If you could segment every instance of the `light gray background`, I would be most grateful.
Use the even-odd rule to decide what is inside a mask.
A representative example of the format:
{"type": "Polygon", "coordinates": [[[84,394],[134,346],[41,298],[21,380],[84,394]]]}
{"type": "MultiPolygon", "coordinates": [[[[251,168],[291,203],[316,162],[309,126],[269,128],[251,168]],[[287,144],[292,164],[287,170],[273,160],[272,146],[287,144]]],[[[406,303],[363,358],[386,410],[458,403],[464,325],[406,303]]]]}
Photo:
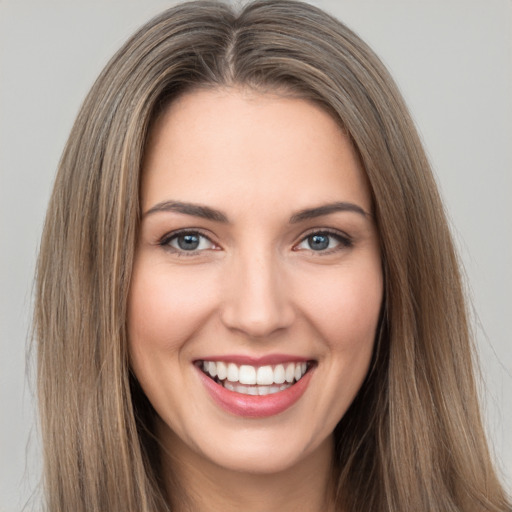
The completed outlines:
{"type": "MultiPolygon", "coordinates": [[[[477,337],[486,387],[482,387],[486,422],[501,472],[509,490],[512,482],[512,351],[509,321],[512,313],[512,1],[508,0],[340,0],[319,0],[314,3],[334,13],[370,43],[391,70],[408,101],[434,167],[452,221],[473,296],[477,337]]],[[[29,324],[33,268],[46,205],[58,159],[82,99],[107,59],[140,24],[173,2],[157,0],[87,1],[53,0],[0,0],[0,431],[0,512],[21,510],[39,480],[39,447],[34,415],[33,385],[27,380],[25,362],[29,324]]]]}

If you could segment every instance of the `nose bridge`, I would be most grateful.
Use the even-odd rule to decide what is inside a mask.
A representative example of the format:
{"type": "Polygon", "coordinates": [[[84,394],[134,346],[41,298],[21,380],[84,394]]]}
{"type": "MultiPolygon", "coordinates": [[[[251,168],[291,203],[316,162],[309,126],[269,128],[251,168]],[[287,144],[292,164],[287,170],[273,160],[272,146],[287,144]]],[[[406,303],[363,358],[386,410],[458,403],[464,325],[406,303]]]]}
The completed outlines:
{"type": "Polygon", "coordinates": [[[290,299],[285,277],[279,259],[271,248],[261,248],[255,249],[253,245],[252,249],[241,251],[234,256],[225,283],[227,290],[222,316],[226,326],[243,332],[250,337],[264,337],[289,326],[293,319],[293,308],[290,299]]]}

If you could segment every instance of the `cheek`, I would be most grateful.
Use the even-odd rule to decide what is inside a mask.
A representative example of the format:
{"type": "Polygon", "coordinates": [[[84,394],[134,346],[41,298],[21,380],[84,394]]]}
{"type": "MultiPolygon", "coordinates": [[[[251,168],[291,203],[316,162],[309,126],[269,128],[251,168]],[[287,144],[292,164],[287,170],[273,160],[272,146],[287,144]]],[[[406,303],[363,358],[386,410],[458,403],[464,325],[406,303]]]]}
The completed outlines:
{"type": "Polygon", "coordinates": [[[128,304],[128,329],[131,351],[140,351],[144,349],[160,351],[181,350],[186,340],[190,339],[203,326],[211,312],[215,299],[213,295],[214,287],[208,285],[208,279],[201,279],[202,287],[197,286],[197,274],[193,278],[185,271],[176,272],[174,269],[159,265],[152,266],[139,262],[134,269],[128,304]]]}
{"type": "Polygon", "coordinates": [[[370,358],[381,308],[383,289],[382,274],[380,266],[380,261],[376,258],[371,264],[363,265],[349,265],[336,271],[330,272],[328,276],[312,276],[299,293],[303,296],[304,311],[310,322],[321,335],[330,352],[343,352],[345,356],[370,358]]]}
{"type": "Polygon", "coordinates": [[[308,278],[304,274],[301,284],[297,286],[296,296],[302,305],[302,314],[308,320],[307,325],[313,329],[312,335],[321,341],[322,348],[319,352],[319,372],[321,372],[321,390],[315,398],[315,403],[312,407],[311,417],[323,418],[316,425],[317,432],[322,436],[332,432],[337,424],[346,412],[357,394],[367,374],[371,360],[382,301],[383,284],[380,259],[376,256],[371,259],[341,266],[308,273],[308,278]]]}

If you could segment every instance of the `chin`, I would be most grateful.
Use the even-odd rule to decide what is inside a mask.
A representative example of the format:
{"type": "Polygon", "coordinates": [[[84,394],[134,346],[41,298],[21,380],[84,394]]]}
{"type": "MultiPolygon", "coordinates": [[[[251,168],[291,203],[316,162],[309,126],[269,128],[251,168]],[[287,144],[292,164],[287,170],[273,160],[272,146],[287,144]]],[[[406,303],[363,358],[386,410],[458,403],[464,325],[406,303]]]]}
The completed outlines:
{"type": "Polygon", "coordinates": [[[271,428],[267,425],[261,424],[258,428],[254,424],[254,420],[248,420],[248,426],[239,425],[237,429],[226,430],[213,427],[207,431],[191,431],[187,434],[173,432],[160,421],[160,426],[166,429],[166,433],[160,432],[167,438],[166,445],[172,447],[173,459],[177,462],[191,463],[196,467],[209,467],[218,471],[242,474],[269,475],[295,470],[309,460],[311,462],[315,459],[330,460],[333,449],[333,434],[328,431],[322,432],[309,432],[293,427],[276,424],[271,428]]]}

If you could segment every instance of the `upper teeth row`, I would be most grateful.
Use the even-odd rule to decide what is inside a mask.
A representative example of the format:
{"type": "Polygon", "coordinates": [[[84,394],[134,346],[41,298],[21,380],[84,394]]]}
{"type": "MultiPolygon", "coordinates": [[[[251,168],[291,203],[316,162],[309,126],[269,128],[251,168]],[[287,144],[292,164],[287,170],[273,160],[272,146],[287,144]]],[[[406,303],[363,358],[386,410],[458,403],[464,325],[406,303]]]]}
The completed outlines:
{"type": "Polygon", "coordinates": [[[236,382],[247,385],[263,385],[282,384],[286,382],[291,383],[295,380],[300,380],[307,370],[307,362],[279,364],[274,366],[267,365],[258,367],[250,365],[237,365],[233,363],[218,362],[212,361],[202,361],[202,370],[213,378],[217,377],[220,381],[226,379],[231,382],[236,382]]]}

